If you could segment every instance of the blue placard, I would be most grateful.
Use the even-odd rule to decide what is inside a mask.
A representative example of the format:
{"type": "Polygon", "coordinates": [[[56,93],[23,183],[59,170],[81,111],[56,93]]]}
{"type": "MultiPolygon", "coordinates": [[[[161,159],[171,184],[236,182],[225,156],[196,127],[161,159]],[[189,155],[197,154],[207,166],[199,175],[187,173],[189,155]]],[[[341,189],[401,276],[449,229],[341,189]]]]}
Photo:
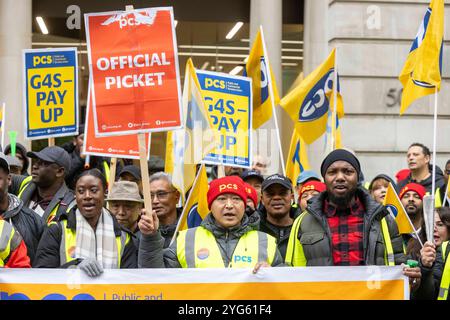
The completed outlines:
{"type": "Polygon", "coordinates": [[[205,105],[208,109],[213,128],[219,132],[220,143],[215,149],[204,158],[203,163],[250,168],[252,163],[252,87],[250,78],[225,74],[198,70],[197,74],[204,100],[205,105]]]}
{"type": "Polygon", "coordinates": [[[26,116],[25,129],[25,137],[29,139],[38,139],[62,136],[78,135],[78,85],[77,52],[76,48],[64,48],[62,49],[41,49],[23,50],[23,61],[24,111],[26,116]]]}

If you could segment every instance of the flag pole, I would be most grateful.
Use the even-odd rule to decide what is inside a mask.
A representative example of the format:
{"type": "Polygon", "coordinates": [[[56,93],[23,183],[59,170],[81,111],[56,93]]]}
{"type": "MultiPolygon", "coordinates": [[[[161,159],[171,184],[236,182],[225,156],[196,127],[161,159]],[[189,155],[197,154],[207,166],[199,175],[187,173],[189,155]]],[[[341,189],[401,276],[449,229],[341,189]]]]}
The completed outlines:
{"type": "Polygon", "coordinates": [[[186,212],[188,208],[186,204],[188,204],[192,194],[192,190],[195,188],[202,170],[205,165],[204,163],[201,163],[201,166],[200,166],[190,190],[189,194],[185,202],[185,206],[184,206],[181,214],[179,219],[178,220],[177,225],[172,238],[169,245],[170,246],[176,238],[178,234],[178,232],[184,220],[186,221],[185,223],[187,224],[187,217],[188,219],[187,215],[185,220],[184,218],[184,214],[188,215],[189,212],[186,212]]]}
{"type": "Polygon", "coordinates": [[[338,75],[337,68],[337,48],[335,48],[335,58],[334,65],[333,86],[333,105],[332,118],[331,125],[332,123],[331,134],[331,151],[335,150],[336,138],[335,140],[336,130],[336,123],[337,103],[337,73],[338,75]]]}
{"type": "Polygon", "coordinates": [[[267,62],[266,66],[267,70],[267,78],[269,88],[269,92],[271,99],[273,118],[274,118],[275,126],[277,137],[279,153],[280,158],[281,162],[283,175],[286,176],[286,171],[284,162],[284,158],[282,148],[281,141],[278,124],[277,116],[275,108],[274,95],[272,87],[271,71],[268,54],[267,53],[265,42],[262,26],[260,24],[260,28],[263,46],[264,55],[266,58],[267,62]]]}
{"type": "Polygon", "coordinates": [[[435,189],[435,184],[436,164],[436,149],[437,129],[437,115],[438,97],[438,93],[437,84],[435,87],[434,111],[433,130],[433,154],[432,161],[433,159],[432,174],[432,192],[433,204],[433,208],[434,210],[435,189]]]}
{"type": "Polygon", "coordinates": [[[408,214],[407,214],[405,209],[404,208],[403,204],[400,199],[391,182],[389,182],[390,188],[395,192],[393,192],[395,195],[399,204],[401,205],[407,219],[410,225],[414,231],[415,236],[416,234],[417,239],[419,242],[422,248],[423,248],[423,244],[418,234],[416,229],[415,229],[414,225],[410,219],[408,214]]]}
{"type": "Polygon", "coordinates": [[[5,111],[6,104],[7,103],[3,102],[2,107],[2,117],[1,122],[2,120],[1,127],[1,149],[3,153],[5,149],[4,141],[5,143],[5,126],[6,122],[5,111]]]}

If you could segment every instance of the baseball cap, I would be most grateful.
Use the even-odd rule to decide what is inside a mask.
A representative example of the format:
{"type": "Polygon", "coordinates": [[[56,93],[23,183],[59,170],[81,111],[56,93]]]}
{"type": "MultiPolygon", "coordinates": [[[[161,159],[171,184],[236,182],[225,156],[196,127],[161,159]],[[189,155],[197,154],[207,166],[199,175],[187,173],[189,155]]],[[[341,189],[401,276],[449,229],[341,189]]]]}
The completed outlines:
{"type": "Polygon", "coordinates": [[[278,174],[273,174],[265,179],[262,184],[262,186],[261,188],[263,192],[265,190],[272,185],[277,184],[279,184],[286,188],[290,190],[292,190],[292,185],[290,180],[286,177],[282,175],[278,174]]]}
{"type": "Polygon", "coordinates": [[[262,182],[264,181],[264,177],[261,175],[259,171],[255,170],[245,170],[241,175],[242,180],[245,181],[247,180],[245,179],[253,178],[253,177],[257,178],[262,182]]]}
{"type": "Polygon", "coordinates": [[[22,167],[22,164],[18,158],[14,156],[6,155],[5,158],[9,165],[9,166],[22,167]]]}
{"type": "Polygon", "coordinates": [[[124,166],[120,172],[119,176],[120,176],[125,173],[127,173],[131,174],[134,178],[138,180],[142,180],[141,176],[141,172],[140,168],[134,165],[126,165],[128,166],[124,166]]]}
{"type": "Polygon", "coordinates": [[[117,181],[112,185],[111,190],[106,201],[127,201],[138,202],[143,203],[144,202],[140,195],[138,186],[135,182],[127,181],[117,181]]]}
{"type": "Polygon", "coordinates": [[[69,155],[66,150],[58,146],[49,146],[38,152],[27,152],[27,156],[31,158],[36,158],[45,161],[57,164],[65,169],[65,173],[68,174],[71,166],[71,160],[69,155]]]}
{"type": "Polygon", "coordinates": [[[9,164],[5,155],[3,152],[0,152],[0,166],[4,169],[5,169],[9,174],[10,170],[9,164]]]}
{"type": "Polygon", "coordinates": [[[301,184],[308,180],[313,179],[318,180],[316,181],[321,181],[321,180],[318,174],[311,170],[308,170],[301,172],[296,181],[297,185],[300,184],[301,184]]]}

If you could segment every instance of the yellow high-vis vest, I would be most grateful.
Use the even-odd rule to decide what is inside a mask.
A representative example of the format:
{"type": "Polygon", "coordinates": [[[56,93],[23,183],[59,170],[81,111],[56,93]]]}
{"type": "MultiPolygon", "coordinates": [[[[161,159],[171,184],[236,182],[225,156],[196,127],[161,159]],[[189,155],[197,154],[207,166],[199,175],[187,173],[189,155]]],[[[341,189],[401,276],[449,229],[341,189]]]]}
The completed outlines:
{"type": "Polygon", "coordinates": [[[21,237],[14,235],[16,235],[14,227],[10,224],[4,221],[5,220],[0,220],[0,267],[4,267],[5,261],[10,255],[11,251],[13,251],[19,246],[21,241],[21,237]]]}
{"type": "Polygon", "coordinates": [[[442,254],[442,260],[444,263],[444,268],[442,272],[442,276],[440,286],[438,297],[438,300],[447,300],[449,286],[450,284],[450,259],[448,259],[448,255],[446,258],[445,254],[449,241],[444,241],[441,246],[442,254]]]}
{"type": "MultiPolygon", "coordinates": [[[[307,259],[304,253],[302,244],[298,238],[298,233],[303,219],[308,212],[304,211],[301,215],[296,218],[293,224],[288,242],[287,250],[286,252],[285,263],[291,266],[297,267],[298,266],[307,266],[307,259]]],[[[385,265],[390,266],[395,266],[394,254],[391,239],[389,233],[387,222],[384,217],[381,222],[382,233],[385,245],[385,265]]]]}
{"type": "Polygon", "coordinates": [[[178,260],[183,268],[252,268],[258,262],[266,262],[271,265],[275,257],[277,247],[275,238],[267,234],[256,231],[249,231],[240,238],[231,258],[229,265],[225,265],[215,237],[212,232],[201,226],[200,227],[184,230],[180,232],[177,238],[177,254],[178,260]]]}
{"type": "MultiPolygon", "coordinates": [[[[67,220],[63,220],[59,222],[62,229],[62,234],[60,248],[60,265],[63,265],[75,259],[76,243],[76,230],[73,230],[67,227],[67,220]]],[[[125,246],[128,244],[131,238],[129,234],[125,232],[121,232],[121,236],[116,236],[116,241],[118,252],[118,268],[120,268],[121,258],[123,254],[125,246]]]]}

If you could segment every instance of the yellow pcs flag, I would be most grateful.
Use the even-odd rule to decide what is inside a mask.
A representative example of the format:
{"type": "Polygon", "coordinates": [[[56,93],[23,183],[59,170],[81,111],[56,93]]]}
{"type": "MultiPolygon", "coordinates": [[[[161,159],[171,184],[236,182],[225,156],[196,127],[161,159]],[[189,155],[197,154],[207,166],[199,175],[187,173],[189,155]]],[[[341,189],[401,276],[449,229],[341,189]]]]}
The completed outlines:
{"type": "Polygon", "coordinates": [[[296,185],[297,178],[299,174],[305,170],[310,170],[307,152],[307,146],[297,131],[294,129],[293,135],[292,135],[290,147],[286,165],[286,175],[291,181],[294,186],[296,185]]]}
{"type": "Polygon", "coordinates": [[[426,95],[434,94],[436,89],[440,91],[442,64],[443,38],[444,32],[444,0],[432,0],[420,26],[417,34],[403,68],[399,76],[399,79],[403,86],[403,90],[401,102],[400,115],[404,113],[413,101],[426,95]]]}
{"type": "Polygon", "coordinates": [[[414,232],[414,228],[396,192],[391,183],[390,182],[384,199],[383,204],[391,215],[395,218],[400,234],[408,234],[414,232]]]}
{"type": "Polygon", "coordinates": [[[253,106],[253,128],[256,129],[272,118],[272,110],[279,102],[279,97],[278,92],[273,74],[266,51],[263,36],[262,29],[261,27],[256,36],[247,61],[244,72],[244,76],[250,77],[252,80],[253,106]],[[271,97],[271,92],[273,95],[273,100],[271,97]],[[274,104],[272,107],[272,100],[274,104]]]}
{"type": "Polygon", "coordinates": [[[200,85],[197,76],[192,60],[189,58],[186,64],[185,75],[183,90],[183,109],[184,129],[169,131],[166,140],[165,171],[172,175],[173,183],[182,195],[183,204],[185,200],[184,194],[190,189],[194,181],[196,173],[196,166],[215,146],[216,130],[212,130],[212,124],[206,107],[205,106],[200,85]]]}
{"type": "Polygon", "coordinates": [[[209,188],[207,175],[205,166],[203,163],[200,167],[186,203],[183,209],[183,211],[178,223],[176,233],[175,231],[174,238],[175,238],[178,231],[180,231],[199,226],[203,220],[209,212],[207,198],[207,193],[209,188]]]}
{"type": "MultiPolygon", "coordinates": [[[[333,105],[333,88],[335,65],[335,49],[334,48],[327,59],[315,70],[310,74],[295,88],[279,101],[281,106],[295,123],[296,129],[300,134],[306,143],[310,144],[320,137],[326,131],[327,127],[328,113],[333,105]]],[[[344,111],[342,99],[340,92],[339,81],[337,81],[337,108],[336,112],[339,118],[344,117],[344,111]]]]}

